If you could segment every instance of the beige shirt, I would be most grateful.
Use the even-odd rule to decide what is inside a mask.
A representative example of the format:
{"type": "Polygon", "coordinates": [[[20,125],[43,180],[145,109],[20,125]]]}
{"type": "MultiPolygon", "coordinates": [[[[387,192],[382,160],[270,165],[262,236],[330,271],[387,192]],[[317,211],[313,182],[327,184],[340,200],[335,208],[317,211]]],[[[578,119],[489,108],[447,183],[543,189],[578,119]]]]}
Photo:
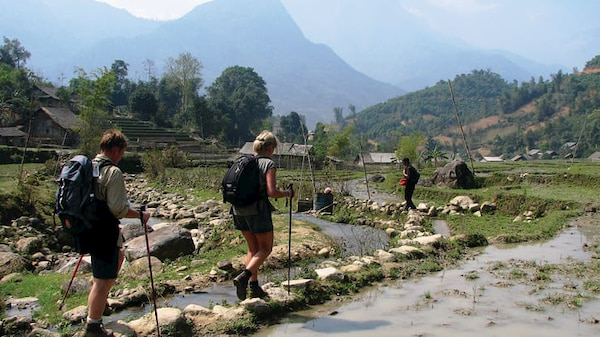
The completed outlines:
{"type": "MultiPolygon", "coordinates": [[[[95,194],[98,199],[106,201],[111,212],[116,218],[121,219],[127,214],[130,205],[128,200],[126,188],[122,172],[116,165],[110,165],[102,168],[99,173],[98,182],[95,187],[95,194]]],[[[104,155],[98,154],[95,159],[101,162],[104,161],[110,161],[110,159],[104,155]]]]}

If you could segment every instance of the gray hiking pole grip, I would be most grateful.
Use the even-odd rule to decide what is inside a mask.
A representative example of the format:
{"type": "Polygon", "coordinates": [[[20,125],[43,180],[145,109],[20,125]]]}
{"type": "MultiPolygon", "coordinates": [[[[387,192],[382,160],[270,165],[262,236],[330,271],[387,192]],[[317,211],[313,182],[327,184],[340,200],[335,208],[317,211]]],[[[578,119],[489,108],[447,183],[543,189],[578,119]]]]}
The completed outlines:
{"type": "Polygon", "coordinates": [[[160,327],[158,317],[156,302],[156,293],[153,278],[151,259],[149,242],[148,233],[147,223],[145,223],[143,217],[143,213],[146,207],[145,205],[141,205],[139,214],[141,223],[144,228],[145,237],[147,250],[148,262],[149,271],[151,283],[152,298],[153,302],[155,316],[157,332],[157,336],[161,337],[160,336],[160,327]]]}
{"type": "Polygon", "coordinates": [[[289,198],[289,224],[288,245],[288,298],[290,294],[290,290],[291,268],[291,244],[292,222],[292,204],[293,188],[293,184],[290,183],[288,187],[288,188],[291,192],[291,196],[289,198]]]}

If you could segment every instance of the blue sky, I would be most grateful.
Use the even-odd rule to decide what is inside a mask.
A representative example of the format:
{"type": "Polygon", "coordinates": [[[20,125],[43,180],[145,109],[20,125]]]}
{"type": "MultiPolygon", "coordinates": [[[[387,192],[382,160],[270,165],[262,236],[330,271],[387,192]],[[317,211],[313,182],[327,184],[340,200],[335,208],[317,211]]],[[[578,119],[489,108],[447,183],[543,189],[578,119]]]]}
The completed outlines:
{"type": "MultiPolygon", "coordinates": [[[[458,40],[479,48],[505,50],[541,63],[583,68],[585,62],[600,53],[600,24],[597,18],[600,11],[600,1],[596,0],[281,0],[284,5],[308,38],[314,42],[330,44],[329,37],[323,32],[328,30],[333,23],[330,17],[337,7],[361,2],[366,3],[380,2],[398,4],[432,29],[451,39],[458,40]]],[[[96,0],[127,10],[135,16],[163,20],[175,19],[184,15],[198,5],[212,0],[96,0]]]]}

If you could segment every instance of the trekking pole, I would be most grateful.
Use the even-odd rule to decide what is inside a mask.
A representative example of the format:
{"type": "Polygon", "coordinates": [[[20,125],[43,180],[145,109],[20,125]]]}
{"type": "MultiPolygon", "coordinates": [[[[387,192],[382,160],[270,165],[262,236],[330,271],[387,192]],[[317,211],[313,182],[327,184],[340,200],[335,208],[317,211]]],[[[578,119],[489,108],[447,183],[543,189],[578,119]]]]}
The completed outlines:
{"type": "Polygon", "coordinates": [[[82,261],[83,255],[81,253],[77,264],[75,268],[73,273],[62,300],[59,301],[59,305],[58,310],[61,311],[64,304],[69,291],[71,287],[77,272],[79,268],[82,261]]]}
{"type": "Polygon", "coordinates": [[[291,244],[292,222],[292,204],[293,188],[293,184],[288,185],[288,189],[292,191],[292,195],[289,198],[289,223],[288,244],[288,297],[290,294],[290,290],[291,268],[291,244]]]}
{"type": "Polygon", "coordinates": [[[149,242],[147,223],[144,222],[143,217],[143,213],[145,210],[146,205],[140,205],[140,220],[144,229],[146,243],[148,260],[148,264],[150,276],[152,295],[153,304],[156,323],[157,332],[157,336],[161,337],[160,336],[160,329],[157,310],[156,301],[156,293],[153,278],[152,267],[149,242]]]}

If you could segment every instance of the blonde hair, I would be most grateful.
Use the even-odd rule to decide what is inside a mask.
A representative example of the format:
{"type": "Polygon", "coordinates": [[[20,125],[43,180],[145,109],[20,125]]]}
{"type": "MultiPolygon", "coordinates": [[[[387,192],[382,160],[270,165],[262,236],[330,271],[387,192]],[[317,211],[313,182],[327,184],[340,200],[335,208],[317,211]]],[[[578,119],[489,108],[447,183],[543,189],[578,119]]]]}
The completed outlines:
{"type": "Polygon", "coordinates": [[[264,152],[267,146],[273,145],[276,150],[278,143],[278,141],[276,137],[272,132],[265,130],[264,130],[257,136],[253,143],[253,150],[255,153],[259,153],[264,152]]]}

